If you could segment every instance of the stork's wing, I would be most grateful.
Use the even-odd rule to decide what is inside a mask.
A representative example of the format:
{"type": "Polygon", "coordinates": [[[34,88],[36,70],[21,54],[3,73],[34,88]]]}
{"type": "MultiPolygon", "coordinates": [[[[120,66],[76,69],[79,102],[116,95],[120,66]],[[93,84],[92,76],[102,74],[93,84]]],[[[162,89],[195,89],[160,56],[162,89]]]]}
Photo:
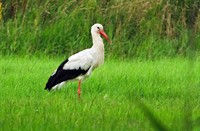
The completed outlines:
{"type": "Polygon", "coordinates": [[[93,62],[93,58],[90,53],[89,50],[89,49],[82,51],[74,55],[72,55],[71,58],[70,56],[68,60],[70,60],[64,65],[63,69],[66,70],[74,70],[74,69],[78,70],[80,68],[84,70],[86,70],[91,66],[93,62]]]}
{"type": "Polygon", "coordinates": [[[93,61],[93,57],[90,55],[89,50],[85,50],[83,51],[78,53],[70,57],[66,60],[62,62],[58,68],[50,77],[46,85],[45,89],[51,90],[51,88],[60,83],[65,81],[73,79],[81,75],[85,75],[92,65],[93,61]]]}

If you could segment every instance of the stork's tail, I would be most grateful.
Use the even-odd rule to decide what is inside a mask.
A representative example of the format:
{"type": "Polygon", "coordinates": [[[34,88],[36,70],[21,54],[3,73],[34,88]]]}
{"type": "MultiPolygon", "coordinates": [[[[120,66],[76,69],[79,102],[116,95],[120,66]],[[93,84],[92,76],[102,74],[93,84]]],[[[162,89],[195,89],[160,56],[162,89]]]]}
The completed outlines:
{"type": "Polygon", "coordinates": [[[50,91],[54,86],[61,82],[63,82],[56,79],[60,76],[58,75],[62,75],[62,69],[64,65],[64,64],[68,62],[68,59],[67,59],[65,60],[59,65],[58,69],[54,71],[54,72],[50,77],[48,80],[48,83],[47,81],[45,89],[50,91]]]}
{"type": "Polygon", "coordinates": [[[49,90],[53,89],[51,88],[55,86],[55,81],[56,77],[53,75],[54,76],[50,76],[50,79],[49,77],[47,84],[46,82],[45,90],[51,91],[49,90]]]}

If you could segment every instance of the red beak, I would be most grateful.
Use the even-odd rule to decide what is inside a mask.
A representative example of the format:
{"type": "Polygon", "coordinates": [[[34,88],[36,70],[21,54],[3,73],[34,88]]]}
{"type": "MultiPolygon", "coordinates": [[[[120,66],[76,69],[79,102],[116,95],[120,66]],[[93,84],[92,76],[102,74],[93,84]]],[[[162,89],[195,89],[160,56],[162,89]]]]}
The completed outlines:
{"type": "Polygon", "coordinates": [[[112,43],[107,35],[104,31],[105,30],[100,30],[99,33],[100,34],[111,44],[112,43]]]}

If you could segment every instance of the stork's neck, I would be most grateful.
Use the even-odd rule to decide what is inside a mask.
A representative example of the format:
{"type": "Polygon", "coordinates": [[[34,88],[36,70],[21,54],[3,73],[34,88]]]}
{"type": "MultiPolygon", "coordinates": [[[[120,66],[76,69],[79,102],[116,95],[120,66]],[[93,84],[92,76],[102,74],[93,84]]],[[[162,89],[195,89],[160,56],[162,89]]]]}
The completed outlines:
{"type": "Polygon", "coordinates": [[[104,49],[104,46],[102,38],[99,36],[101,35],[95,32],[92,32],[92,36],[93,44],[92,48],[97,48],[104,49]]]}

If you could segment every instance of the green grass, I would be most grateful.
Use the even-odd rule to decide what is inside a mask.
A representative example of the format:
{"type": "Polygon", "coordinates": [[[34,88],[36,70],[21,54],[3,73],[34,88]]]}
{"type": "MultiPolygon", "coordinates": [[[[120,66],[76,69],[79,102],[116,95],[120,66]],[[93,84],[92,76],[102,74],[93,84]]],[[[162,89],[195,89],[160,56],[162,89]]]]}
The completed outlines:
{"type": "Polygon", "coordinates": [[[199,130],[198,121],[200,114],[200,64],[199,60],[192,62],[182,58],[170,59],[165,59],[153,61],[135,60],[123,60],[107,59],[104,65],[93,72],[92,76],[84,81],[82,85],[82,91],[81,102],[77,98],[77,82],[70,82],[65,87],[58,91],[54,92],[48,92],[43,89],[48,78],[54,70],[60,63],[63,59],[61,58],[23,57],[16,57],[0,56],[0,130],[4,131],[13,130],[153,130],[157,128],[155,124],[154,118],[164,125],[167,129],[176,131],[190,129],[199,130]],[[147,107],[146,110],[141,104],[147,107]]]}

